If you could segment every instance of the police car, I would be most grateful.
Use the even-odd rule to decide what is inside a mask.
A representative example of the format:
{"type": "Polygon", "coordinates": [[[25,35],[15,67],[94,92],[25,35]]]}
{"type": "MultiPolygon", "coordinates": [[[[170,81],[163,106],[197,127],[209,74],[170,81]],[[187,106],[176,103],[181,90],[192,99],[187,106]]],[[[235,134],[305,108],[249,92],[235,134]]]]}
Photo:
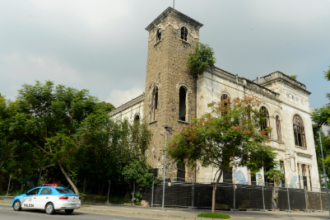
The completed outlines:
{"type": "Polygon", "coordinates": [[[65,210],[66,214],[71,214],[75,209],[80,208],[81,204],[81,200],[80,196],[74,193],[69,189],[59,186],[55,184],[43,184],[43,186],[34,188],[26,193],[15,197],[12,203],[12,206],[15,211],[19,211],[23,209],[35,209],[44,210],[48,214],[52,214],[58,210],[65,210]]]}

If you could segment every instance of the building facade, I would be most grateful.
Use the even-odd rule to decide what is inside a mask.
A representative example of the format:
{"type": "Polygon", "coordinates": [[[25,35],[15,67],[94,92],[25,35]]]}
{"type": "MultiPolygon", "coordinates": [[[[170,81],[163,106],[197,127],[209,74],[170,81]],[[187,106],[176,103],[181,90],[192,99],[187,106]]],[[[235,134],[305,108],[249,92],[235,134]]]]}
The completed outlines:
{"type": "MultiPolygon", "coordinates": [[[[190,124],[193,118],[200,117],[209,111],[207,104],[213,101],[218,101],[225,98],[242,98],[246,95],[252,95],[258,97],[262,102],[261,106],[268,114],[267,126],[272,127],[270,146],[276,149],[281,166],[279,167],[285,175],[285,182],[292,187],[310,189],[319,187],[319,179],[312,125],[310,114],[309,97],[311,93],[307,90],[305,85],[279,71],[274,72],[253,81],[230,73],[219,68],[207,69],[195,76],[190,73],[187,67],[187,59],[191,50],[199,40],[199,30],[203,25],[197,21],[169,7],[150,24],[145,28],[149,33],[145,92],[141,95],[116,109],[110,113],[111,117],[118,120],[127,120],[131,122],[137,119],[146,119],[153,134],[150,146],[146,153],[148,164],[158,170],[158,177],[163,175],[165,126],[171,127],[167,138],[170,139],[184,127],[190,124]]],[[[217,174],[215,168],[197,166],[196,169],[189,169],[183,165],[176,164],[167,157],[166,170],[166,176],[175,177],[196,178],[197,181],[212,181],[217,174]]],[[[234,183],[263,184],[266,170],[262,169],[256,176],[251,176],[249,170],[245,167],[238,167],[226,172],[221,181],[234,183]]]]}

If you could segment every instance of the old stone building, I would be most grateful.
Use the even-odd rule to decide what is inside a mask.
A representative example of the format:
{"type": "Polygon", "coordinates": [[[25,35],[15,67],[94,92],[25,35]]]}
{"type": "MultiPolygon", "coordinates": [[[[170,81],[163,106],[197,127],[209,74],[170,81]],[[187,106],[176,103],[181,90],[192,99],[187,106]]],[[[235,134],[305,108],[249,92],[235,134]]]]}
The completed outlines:
{"type": "MultiPolygon", "coordinates": [[[[187,66],[187,60],[190,50],[199,40],[199,30],[203,25],[197,21],[169,7],[145,28],[149,33],[145,92],[141,95],[116,109],[110,114],[114,119],[131,121],[146,118],[153,135],[147,155],[147,162],[153,167],[158,169],[158,176],[162,176],[164,159],[165,125],[172,127],[167,139],[170,139],[185,126],[189,125],[193,117],[199,117],[209,111],[207,104],[213,101],[229,98],[242,97],[249,95],[257,96],[262,102],[262,107],[268,114],[267,126],[274,128],[272,132],[270,145],[278,151],[278,159],[282,164],[280,168],[285,174],[285,182],[294,187],[301,188],[306,187],[310,189],[319,187],[319,180],[309,103],[308,97],[311,93],[307,90],[305,85],[279,71],[274,72],[255,80],[250,80],[230,73],[219,68],[208,69],[201,73],[195,78],[189,72],[187,66]]],[[[167,177],[176,177],[197,178],[197,181],[212,181],[217,174],[215,168],[198,166],[194,169],[188,169],[183,165],[176,165],[167,157],[166,173],[167,177]]],[[[265,170],[261,170],[255,177],[251,177],[249,170],[243,166],[226,172],[221,181],[226,181],[236,183],[250,183],[263,184],[265,170]]]]}

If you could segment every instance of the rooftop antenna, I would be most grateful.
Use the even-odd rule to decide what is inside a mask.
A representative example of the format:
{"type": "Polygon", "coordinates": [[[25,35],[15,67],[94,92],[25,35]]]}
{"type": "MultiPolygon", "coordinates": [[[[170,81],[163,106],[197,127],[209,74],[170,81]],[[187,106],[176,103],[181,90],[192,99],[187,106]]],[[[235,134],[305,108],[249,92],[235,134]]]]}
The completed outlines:
{"type": "Polygon", "coordinates": [[[173,0],[173,10],[175,7],[175,0],[173,0]]]}

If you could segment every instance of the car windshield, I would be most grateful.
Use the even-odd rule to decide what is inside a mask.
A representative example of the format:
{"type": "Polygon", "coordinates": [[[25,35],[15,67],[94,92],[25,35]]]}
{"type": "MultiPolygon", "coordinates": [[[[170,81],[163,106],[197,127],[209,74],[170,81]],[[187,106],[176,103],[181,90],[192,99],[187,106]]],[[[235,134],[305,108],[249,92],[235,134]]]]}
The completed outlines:
{"type": "Polygon", "coordinates": [[[61,194],[74,194],[70,189],[66,189],[56,188],[57,192],[59,192],[61,194]]]}
{"type": "Polygon", "coordinates": [[[38,193],[40,189],[41,188],[37,188],[33,189],[26,194],[28,195],[38,195],[38,193]]]}

